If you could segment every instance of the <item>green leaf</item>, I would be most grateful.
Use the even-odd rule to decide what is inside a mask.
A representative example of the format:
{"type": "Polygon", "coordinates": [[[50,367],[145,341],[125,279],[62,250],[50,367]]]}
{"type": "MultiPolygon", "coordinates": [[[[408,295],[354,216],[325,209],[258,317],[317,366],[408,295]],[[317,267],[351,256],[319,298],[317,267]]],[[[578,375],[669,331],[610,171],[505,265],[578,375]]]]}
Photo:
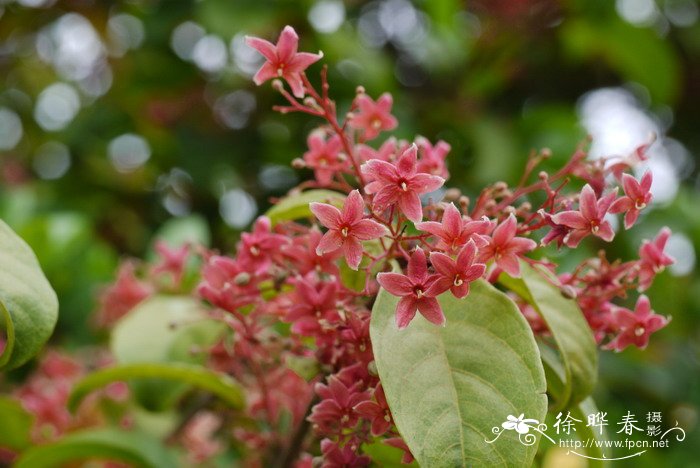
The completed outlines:
{"type": "Polygon", "coordinates": [[[4,320],[0,321],[0,328],[4,327],[7,338],[7,343],[0,357],[0,369],[11,369],[22,365],[39,352],[52,334],[58,315],[58,301],[55,293],[45,276],[31,248],[0,219],[0,315],[4,320]]]}
{"type": "Polygon", "coordinates": [[[370,457],[372,461],[372,466],[386,468],[417,468],[418,464],[414,461],[408,465],[401,462],[404,452],[403,450],[383,443],[379,439],[373,442],[362,445],[362,452],[370,457]]]}
{"type": "Polygon", "coordinates": [[[15,468],[39,468],[64,466],[67,462],[89,459],[118,460],[140,467],[158,468],[172,466],[178,466],[178,459],[158,441],[145,434],[130,432],[114,429],[92,429],[71,434],[53,443],[46,445],[37,446],[24,452],[15,463],[15,468]]]}
{"type": "Polygon", "coordinates": [[[0,396],[0,426],[0,446],[14,450],[23,450],[31,445],[30,433],[32,426],[32,415],[25,411],[18,400],[5,396],[0,396]]]}
{"type": "Polygon", "coordinates": [[[395,321],[395,310],[398,299],[382,289],[373,308],[370,331],[378,372],[398,429],[420,465],[434,467],[477,466],[530,466],[536,452],[536,445],[524,446],[513,431],[506,431],[492,444],[485,442],[494,438],[492,428],[500,426],[507,416],[525,414],[527,418],[543,420],[547,410],[546,383],[538,349],[530,327],[512,300],[485,281],[480,280],[473,283],[469,296],[460,300],[448,293],[438,297],[447,320],[446,327],[435,326],[418,314],[406,330],[398,330],[395,321]]]}
{"type": "Polygon", "coordinates": [[[206,220],[201,215],[192,215],[190,216],[173,218],[165,222],[159,230],[153,235],[154,239],[163,241],[171,247],[178,247],[186,243],[196,244],[205,246],[209,246],[211,241],[211,234],[206,220]]]}
{"type": "MultiPolygon", "coordinates": [[[[583,441],[592,440],[602,442],[607,440],[607,435],[604,429],[601,433],[599,428],[587,425],[587,416],[599,412],[593,398],[589,397],[571,409],[571,415],[582,422],[576,424],[577,436],[583,441]]],[[[585,449],[588,456],[588,468],[606,467],[610,465],[609,461],[597,460],[594,458],[606,458],[602,448],[593,444],[585,449]]]]}
{"type": "MultiPolygon", "coordinates": [[[[575,422],[575,427],[577,436],[584,444],[588,440],[603,441],[607,440],[607,435],[605,429],[601,432],[599,428],[592,427],[587,425],[587,416],[598,412],[595,402],[590,396],[578,404],[566,409],[571,413],[572,417],[581,422],[575,422]]],[[[559,357],[555,351],[546,345],[541,344],[540,349],[547,379],[548,388],[548,392],[556,398],[559,398],[560,393],[565,385],[565,377],[564,368],[559,357]]],[[[586,448],[587,456],[595,458],[603,458],[605,457],[602,447],[591,446],[586,448]]],[[[592,459],[587,459],[588,468],[603,467],[608,466],[608,462],[592,459]]]]}
{"type": "Polygon", "coordinates": [[[598,357],[596,343],[589,326],[575,301],[564,297],[559,288],[551,284],[557,280],[549,273],[541,269],[535,269],[525,263],[521,263],[522,279],[512,278],[505,274],[501,275],[499,281],[522,297],[541,315],[551,333],[561,358],[564,371],[565,385],[554,405],[554,410],[560,410],[581,401],[591,394],[597,379],[597,365],[598,357]]]}
{"type": "MultiPolygon", "coordinates": [[[[223,324],[210,318],[195,299],[183,296],[155,296],[140,304],[117,323],[112,332],[110,345],[112,352],[119,364],[180,362],[202,364],[207,356],[201,351],[207,349],[221,336],[225,328],[223,324]]],[[[148,380],[135,383],[132,387],[138,401],[147,408],[153,410],[163,410],[179,399],[187,390],[188,386],[184,384],[176,385],[159,381],[148,380]]]]}
{"type": "Polygon", "coordinates": [[[161,379],[176,382],[182,382],[210,392],[233,408],[241,408],[244,400],[243,393],[238,383],[227,375],[212,371],[198,365],[186,364],[130,364],[117,366],[100,370],[89,375],[77,383],[73,389],[68,402],[69,411],[75,411],[82,400],[93,391],[114,382],[148,378],[161,379]]]}
{"type": "Polygon", "coordinates": [[[309,206],[310,203],[315,202],[329,203],[338,206],[342,205],[345,195],[335,191],[315,189],[306,191],[299,194],[286,197],[269,209],[266,214],[273,224],[283,221],[295,220],[312,216],[309,206]]]}

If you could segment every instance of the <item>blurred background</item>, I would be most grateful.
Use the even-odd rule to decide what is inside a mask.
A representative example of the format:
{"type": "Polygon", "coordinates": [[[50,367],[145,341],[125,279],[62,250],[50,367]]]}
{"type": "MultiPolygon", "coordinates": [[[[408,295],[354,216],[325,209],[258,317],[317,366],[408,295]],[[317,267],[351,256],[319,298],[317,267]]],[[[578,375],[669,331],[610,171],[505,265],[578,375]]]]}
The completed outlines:
{"type": "MultiPolygon", "coordinates": [[[[412,138],[417,134],[451,143],[450,184],[471,195],[494,180],[516,183],[529,151],[546,147],[554,152],[548,166],[559,167],[589,134],[592,157],[627,154],[656,133],[650,164],[655,174],[654,205],[634,232],[620,232],[610,250],[610,258],[634,259],[642,239],[652,237],[666,224],[674,231],[667,250],[679,261],[649,291],[658,313],[674,316],[670,326],[654,336],[647,351],[603,352],[597,406],[609,413],[610,431],[628,409],[644,424],[647,412],[662,411],[667,427],[677,421],[689,432],[686,440],[636,458],[633,466],[699,466],[700,433],[697,429],[700,403],[700,279],[697,262],[700,234],[700,4],[694,0],[381,0],[177,0],[0,0],[0,216],[33,246],[60,298],[61,314],[55,342],[69,349],[101,340],[90,320],[98,290],[113,278],[121,256],[151,256],[153,235],[192,236],[226,252],[234,247],[239,232],[268,207],[270,198],[281,195],[309,175],[288,165],[305,150],[305,134],[318,123],[308,116],[277,115],[269,109],[281,99],[266,85],[256,90],[250,79],[261,63],[259,55],[244,44],[243,35],[252,34],[275,40],[284,24],[293,24],[302,38],[302,50],[324,51],[333,93],[343,113],[360,84],[374,97],[384,91],[393,92],[400,137],[412,138]]],[[[545,456],[545,466],[564,466],[554,450],[545,456]]],[[[594,253],[601,245],[585,244],[580,256],[594,253]]],[[[309,75],[317,82],[318,64],[309,75]]]]}

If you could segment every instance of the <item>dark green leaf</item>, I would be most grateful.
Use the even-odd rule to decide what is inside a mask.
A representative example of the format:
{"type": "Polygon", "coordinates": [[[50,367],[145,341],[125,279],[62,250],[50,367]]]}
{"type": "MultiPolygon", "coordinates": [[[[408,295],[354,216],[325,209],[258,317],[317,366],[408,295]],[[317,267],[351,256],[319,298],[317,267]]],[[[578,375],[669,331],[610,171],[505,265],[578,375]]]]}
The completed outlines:
{"type": "Polygon", "coordinates": [[[71,411],[75,411],[82,400],[91,392],[114,382],[147,378],[162,379],[175,382],[182,382],[210,392],[232,407],[239,408],[243,405],[243,394],[239,385],[227,375],[209,370],[201,366],[189,364],[154,364],[129,364],[103,369],[90,374],[75,385],[69,399],[68,407],[71,411]]]}
{"type": "Polygon", "coordinates": [[[125,462],[137,467],[161,468],[178,466],[178,459],[164,448],[160,442],[144,434],[123,431],[115,429],[92,429],[85,431],[71,434],[53,443],[46,445],[37,446],[23,453],[14,466],[18,468],[39,468],[64,466],[67,462],[90,459],[116,460],[125,462]]]}

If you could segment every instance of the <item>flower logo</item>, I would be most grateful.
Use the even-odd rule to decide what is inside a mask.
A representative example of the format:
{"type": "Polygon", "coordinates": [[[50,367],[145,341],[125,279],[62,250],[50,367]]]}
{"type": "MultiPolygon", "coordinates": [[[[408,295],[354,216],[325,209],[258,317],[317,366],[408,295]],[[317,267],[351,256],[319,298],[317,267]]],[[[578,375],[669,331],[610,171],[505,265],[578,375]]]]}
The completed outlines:
{"type": "Polygon", "coordinates": [[[534,419],[524,419],[525,414],[520,414],[517,418],[512,415],[508,415],[506,421],[502,423],[503,429],[508,430],[514,430],[520,434],[527,434],[531,427],[527,424],[539,424],[539,421],[534,419]]]}

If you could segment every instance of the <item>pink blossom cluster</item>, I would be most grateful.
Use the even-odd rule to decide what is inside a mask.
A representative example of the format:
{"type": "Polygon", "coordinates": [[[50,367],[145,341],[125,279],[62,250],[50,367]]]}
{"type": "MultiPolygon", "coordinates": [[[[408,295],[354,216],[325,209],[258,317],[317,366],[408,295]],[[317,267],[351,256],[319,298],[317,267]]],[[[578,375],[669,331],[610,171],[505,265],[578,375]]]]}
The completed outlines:
{"type": "MultiPolygon", "coordinates": [[[[359,87],[347,113],[340,118],[323,69],[318,90],[304,72],[322,56],[298,51],[298,36],[288,25],[275,44],[259,38],[247,38],[248,45],[259,51],[266,61],[253,80],[259,85],[269,80],[286,101],[279,112],[302,112],[322,119],[323,123],[308,136],[308,150],[292,163],[296,169],[308,169],[313,178],[297,187],[290,196],[312,187],[333,190],[339,194],[310,204],[307,218],[276,222],[262,215],[250,231],[242,234],[234,256],[186,247],[171,249],[160,243],[155,266],[125,262],[114,284],[103,292],[98,320],[104,327],[112,324],[141,301],[158,292],[194,293],[211,306],[211,316],[222,321],[231,331],[208,350],[210,367],[233,376],[247,391],[247,406],[241,414],[214,413],[204,404],[179,436],[198,464],[220,452],[223,440],[238,447],[246,455],[247,467],[275,464],[315,467],[313,453],[324,468],[367,466],[371,461],[362,446],[378,442],[403,449],[405,463],[413,459],[396,428],[375,366],[369,330],[372,305],[381,287],[398,298],[396,325],[411,340],[411,323],[418,313],[437,326],[449,326],[438,300],[441,294],[468,297],[471,283],[482,278],[494,284],[503,276],[521,277],[523,263],[549,268],[562,294],[577,301],[601,347],[620,351],[630,345],[646,347],[650,334],[665,326],[669,319],[653,312],[648,298],[640,294],[633,309],[627,308],[629,292],[647,290],[656,276],[674,261],[663,251],[671,232],[666,228],[640,247],[638,260],[609,262],[603,252],[582,262],[573,272],[564,271],[545,256],[555,249],[576,249],[582,242],[609,243],[616,237],[611,218],[624,213],[624,229],[631,229],[651,202],[652,173],[646,172],[639,180],[631,174],[634,166],[646,158],[646,145],[626,158],[590,160],[581,148],[554,174],[536,170],[549,156],[547,150],[529,156],[520,182],[512,187],[501,181],[486,187],[473,199],[443,187],[449,175],[445,161],[451,145],[418,137],[412,142],[384,136],[398,126],[391,95],[386,93],[374,99],[359,87]],[[195,292],[183,281],[190,258],[197,257],[202,264],[195,292]]],[[[549,331],[531,307],[521,302],[521,310],[538,335],[549,331]]]]}

